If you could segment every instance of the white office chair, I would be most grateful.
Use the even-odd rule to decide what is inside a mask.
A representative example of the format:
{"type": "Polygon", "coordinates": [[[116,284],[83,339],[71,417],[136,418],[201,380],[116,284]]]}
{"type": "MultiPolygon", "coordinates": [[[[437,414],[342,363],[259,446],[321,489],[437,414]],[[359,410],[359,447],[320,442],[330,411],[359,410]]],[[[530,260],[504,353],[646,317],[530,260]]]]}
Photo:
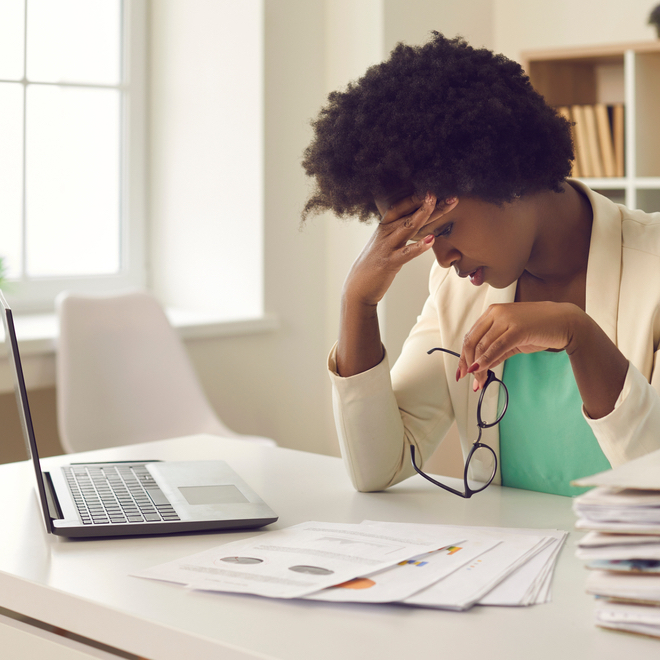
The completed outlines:
{"type": "Polygon", "coordinates": [[[274,440],[252,436],[242,436],[232,431],[221,422],[209,404],[182,344],[156,299],[146,292],[133,291],[125,293],[92,296],[62,293],[56,303],[59,325],[59,336],[56,355],[58,427],[63,448],[67,453],[203,433],[248,440],[275,446],[274,440]]]}

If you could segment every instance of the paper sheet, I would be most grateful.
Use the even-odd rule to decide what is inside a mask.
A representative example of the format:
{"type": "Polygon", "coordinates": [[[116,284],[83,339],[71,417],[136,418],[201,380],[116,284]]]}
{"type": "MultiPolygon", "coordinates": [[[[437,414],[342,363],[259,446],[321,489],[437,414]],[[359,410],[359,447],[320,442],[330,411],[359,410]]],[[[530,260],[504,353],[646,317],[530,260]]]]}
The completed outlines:
{"type": "Polygon", "coordinates": [[[656,450],[617,467],[592,476],[579,479],[571,483],[578,486],[605,486],[623,488],[639,489],[660,490],[660,450],[656,450]]]}
{"type": "Polygon", "coordinates": [[[495,528],[364,521],[361,525],[311,522],[281,530],[259,533],[246,539],[225,544],[204,552],[139,572],[137,577],[168,581],[201,590],[243,593],[280,598],[308,597],[315,600],[347,602],[402,602],[430,607],[460,610],[468,608],[481,599],[486,605],[524,605],[547,601],[556,558],[566,533],[558,530],[495,528]],[[485,596],[499,585],[489,598],[485,596]]]}
{"type": "Polygon", "coordinates": [[[597,625],[608,628],[660,637],[660,607],[647,607],[636,605],[617,603],[604,603],[597,608],[595,614],[597,625]]]}
{"type": "Polygon", "coordinates": [[[308,596],[307,599],[337,602],[362,602],[379,603],[400,601],[425,588],[430,584],[438,581],[497,545],[500,541],[491,537],[469,539],[456,545],[451,545],[439,550],[414,557],[382,571],[354,579],[350,581],[308,596]]]}
{"type": "Polygon", "coordinates": [[[591,570],[599,570],[608,571],[616,573],[649,574],[660,574],[660,561],[656,560],[632,559],[627,560],[592,560],[587,564],[587,568],[591,570]]]}
{"type": "Polygon", "coordinates": [[[576,530],[593,531],[607,533],[622,534],[649,535],[660,536],[660,525],[652,524],[645,524],[621,522],[599,522],[582,519],[577,519],[575,526],[576,530]]]}
{"type": "Polygon", "coordinates": [[[556,560],[567,534],[559,530],[542,530],[549,535],[549,540],[546,546],[496,586],[478,602],[479,605],[502,606],[522,606],[549,602],[551,597],[550,590],[556,560]]]}
{"type": "MultiPolygon", "coordinates": [[[[549,602],[552,578],[557,557],[567,535],[566,531],[553,529],[507,528],[493,527],[455,526],[457,534],[471,540],[484,537],[488,535],[501,541],[512,536],[535,536],[540,540],[545,538],[548,545],[506,577],[480,600],[478,604],[502,606],[531,605],[529,604],[549,602]]],[[[427,525],[406,523],[388,523],[395,528],[403,527],[424,529],[427,525]]],[[[371,524],[370,520],[362,524],[371,524]]]]}
{"type": "Polygon", "coordinates": [[[660,603],[660,575],[616,573],[608,571],[593,570],[588,572],[586,587],[587,593],[608,597],[660,603]]]}
{"type": "Polygon", "coordinates": [[[660,560],[660,538],[657,543],[631,544],[615,546],[584,548],[577,547],[576,555],[579,559],[586,560],[660,560]]]}
{"type": "Polygon", "coordinates": [[[281,598],[300,597],[332,585],[347,581],[363,573],[373,573],[420,554],[463,541],[454,530],[447,530],[438,526],[424,530],[394,530],[385,524],[364,525],[331,523],[309,522],[285,529],[267,532],[247,539],[226,544],[205,552],[139,572],[135,576],[179,583],[194,589],[252,594],[281,598]]]}
{"type": "Polygon", "coordinates": [[[654,536],[627,534],[613,534],[594,532],[590,532],[578,541],[578,548],[590,548],[627,545],[649,544],[660,543],[660,539],[654,536]]]}
{"type": "Polygon", "coordinates": [[[522,565],[549,542],[546,537],[520,535],[511,535],[499,544],[474,560],[428,588],[403,601],[408,604],[445,609],[466,610],[481,599],[498,584],[522,565]]]}

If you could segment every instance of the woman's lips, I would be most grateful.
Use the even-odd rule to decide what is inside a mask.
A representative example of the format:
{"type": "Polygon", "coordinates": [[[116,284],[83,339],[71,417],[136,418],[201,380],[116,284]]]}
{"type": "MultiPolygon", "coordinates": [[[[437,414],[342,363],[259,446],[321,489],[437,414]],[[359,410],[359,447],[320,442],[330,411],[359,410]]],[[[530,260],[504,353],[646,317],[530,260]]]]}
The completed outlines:
{"type": "Polygon", "coordinates": [[[484,276],[483,267],[478,267],[474,272],[469,275],[470,282],[476,286],[481,286],[484,282],[484,276]]]}
{"type": "Polygon", "coordinates": [[[458,276],[462,278],[469,278],[471,283],[476,286],[481,286],[484,282],[484,270],[482,265],[473,271],[469,271],[465,272],[458,271],[458,276]]]}

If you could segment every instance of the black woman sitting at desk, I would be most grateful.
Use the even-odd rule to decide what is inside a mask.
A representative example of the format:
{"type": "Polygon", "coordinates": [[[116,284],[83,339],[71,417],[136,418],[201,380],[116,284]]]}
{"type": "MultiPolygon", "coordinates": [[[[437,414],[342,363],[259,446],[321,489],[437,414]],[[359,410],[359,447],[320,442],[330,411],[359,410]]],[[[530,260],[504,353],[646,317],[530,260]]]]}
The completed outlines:
{"type": "Polygon", "coordinates": [[[373,67],[344,90],[332,93],[313,124],[314,136],[302,164],[316,184],[302,217],[329,210],[341,217],[379,220],[373,234],[347,275],[342,294],[339,339],[329,358],[336,424],[343,456],[355,488],[362,491],[381,490],[415,474],[411,453],[419,467],[432,455],[455,419],[466,460],[478,435],[498,464],[472,457],[466,470],[465,487],[473,480],[566,495],[577,493],[570,480],[616,466],[660,447],[660,374],[656,366],[660,329],[660,213],[649,214],[620,206],[569,177],[574,156],[570,125],[533,88],[520,66],[504,57],[436,33],[420,48],[398,44],[388,60],[373,67]],[[402,266],[431,249],[437,258],[430,275],[430,295],[391,372],[379,332],[377,307],[402,266]],[[508,410],[501,417],[506,394],[498,379],[508,387],[508,410]]]}

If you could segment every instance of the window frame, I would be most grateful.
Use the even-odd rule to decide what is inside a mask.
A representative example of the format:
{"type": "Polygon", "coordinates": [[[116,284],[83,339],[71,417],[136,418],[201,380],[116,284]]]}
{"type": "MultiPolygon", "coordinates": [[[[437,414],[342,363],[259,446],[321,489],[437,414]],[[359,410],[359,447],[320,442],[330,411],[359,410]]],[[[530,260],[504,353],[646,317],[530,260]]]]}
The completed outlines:
{"type": "MultiPolygon", "coordinates": [[[[117,273],[97,275],[30,277],[8,280],[4,292],[16,313],[53,312],[56,295],[67,289],[82,293],[101,293],[129,287],[144,287],[147,283],[146,256],[146,174],[147,56],[147,0],[121,0],[122,28],[121,58],[122,78],[119,88],[122,94],[120,125],[121,144],[120,153],[120,268],[117,273]]],[[[25,123],[26,109],[24,105],[23,112],[23,148],[25,153],[26,128],[25,123]]],[[[23,219],[25,211],[25,163],[23,163],[23,219]]],[[[26,90],[28,83],[25,70],[22,79],[18,81],[26,90]]]]}

